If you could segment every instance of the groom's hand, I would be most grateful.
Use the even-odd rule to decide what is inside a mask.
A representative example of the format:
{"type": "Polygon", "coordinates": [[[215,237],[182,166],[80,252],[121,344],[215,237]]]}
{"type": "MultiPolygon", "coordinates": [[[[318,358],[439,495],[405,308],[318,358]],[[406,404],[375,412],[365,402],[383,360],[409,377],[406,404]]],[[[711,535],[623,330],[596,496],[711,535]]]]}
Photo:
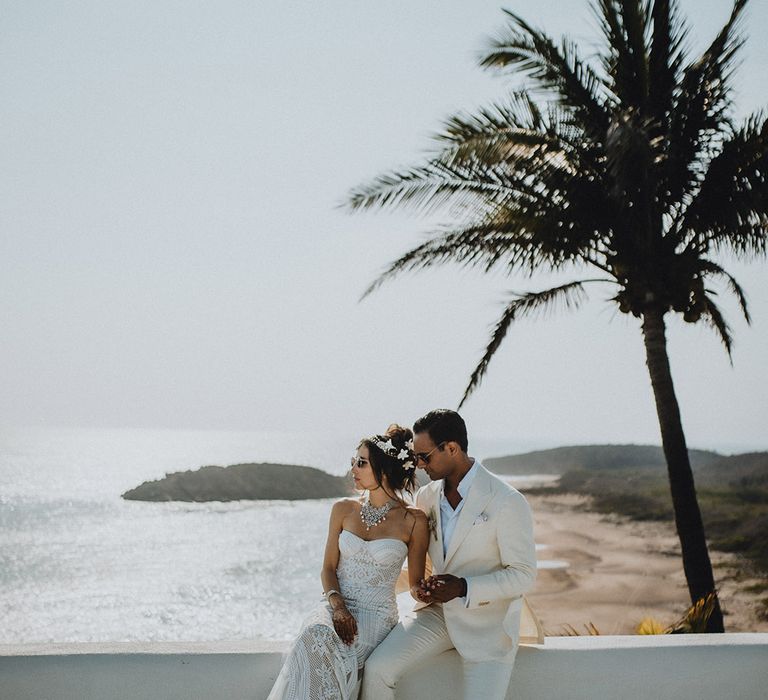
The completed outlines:
{"type": "Polygon", "coordinates": [[[440,603],[444,603],[454,599],[454,598],[466,596],[467,590],[467,583],[465,579],[454,576],[450,574],[442,574],[429,577],[425,582],[425,586],[429,592],[429,600],[440,603]]]}

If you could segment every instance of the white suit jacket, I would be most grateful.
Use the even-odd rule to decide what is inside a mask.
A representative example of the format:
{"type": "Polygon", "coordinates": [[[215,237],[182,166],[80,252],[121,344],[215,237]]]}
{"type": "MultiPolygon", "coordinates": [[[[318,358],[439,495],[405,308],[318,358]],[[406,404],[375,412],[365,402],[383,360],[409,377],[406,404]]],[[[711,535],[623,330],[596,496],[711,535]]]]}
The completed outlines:
{"type": "MultiPolygon", "coordinates": [[[[449,573],[467,580],[467,603],[459,597],[442,605],[448,633],[454,646],[462,657],[470,661],[513,660],[518,646],[522,595],[533,587],[536,576],[536,559],[531,510],[525,498],[516,490],[478,464],[478,469],[458,519],[445,556],[443,552],[440,507],[442,481],[433,482],[421,488],[416,495],[416,505],[425,511],[433,525],[428,550],[435,574],[449,573]]],[[[423,608],[425,604],[416,604],[415,610],[423,608]]]]}

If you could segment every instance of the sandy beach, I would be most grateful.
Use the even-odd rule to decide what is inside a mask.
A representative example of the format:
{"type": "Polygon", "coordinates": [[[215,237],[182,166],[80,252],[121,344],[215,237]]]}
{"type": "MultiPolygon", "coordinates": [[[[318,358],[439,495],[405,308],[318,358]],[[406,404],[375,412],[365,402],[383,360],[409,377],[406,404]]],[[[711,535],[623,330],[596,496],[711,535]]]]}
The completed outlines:
{"type": "MultiPolygon", "coordinates": [[[[527,597],[548,635],[564,634],[565,625],[570,625],[581,634],[586,634],[585,626],[591,622],[602,634],[633,634],[638,623],[649,615],[666,626],[680,619],[689,604],[677,537],[672,523],[630,521],[622,517],[589,512],[587,499],[579,495],[553,495],[528,496],[534,512],[536,541],[547,547],[538,553],[540,559],[568,561],[568,568],[540,570],[536,587],[527,597]]],[[[757,608],[766,594],[750,592],[746,589],[759,581],[735,575],[735,555],[711,551],[725,617],[726,632],[768,631],[768,621],[759,619],[757,608]]]]}

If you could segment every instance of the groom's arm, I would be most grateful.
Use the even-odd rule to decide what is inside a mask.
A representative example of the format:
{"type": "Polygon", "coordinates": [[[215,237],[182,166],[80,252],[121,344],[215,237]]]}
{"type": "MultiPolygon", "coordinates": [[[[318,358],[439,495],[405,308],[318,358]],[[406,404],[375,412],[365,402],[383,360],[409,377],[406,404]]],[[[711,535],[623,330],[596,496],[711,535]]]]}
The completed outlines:
{"type": "Polygon", "coordinates": [[[536,557],[531,510],[525,498],[517,492],[511,492],[499,511],[496,526],[496,537],[503,569],[491,573],[466,578],[467,584],[466,608],[475,608],[494,601],[519,597],[533,587],[536,577],[536,557]]]}

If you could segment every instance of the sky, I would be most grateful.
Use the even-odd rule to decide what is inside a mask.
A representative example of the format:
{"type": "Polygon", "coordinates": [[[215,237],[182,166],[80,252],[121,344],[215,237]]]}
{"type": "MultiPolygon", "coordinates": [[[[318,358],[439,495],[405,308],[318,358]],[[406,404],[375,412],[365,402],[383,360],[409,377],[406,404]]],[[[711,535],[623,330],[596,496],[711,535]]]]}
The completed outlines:
{"type": "MultiPolygon", "coordinates": [[[[586,0],[405,1],[147,0],[0,1],[0,425],[377,432],[393,421],[408,424],[432,407],[456,407],[508,293],[545,288],[547,277],[510,278],[447,267],[394,280],[361,302],[358,297],[388,262],[423,240],[435,221],[400,212],[350,214],[340,206],[350,189],[385,171],[422,162],[444,118],[503,97],[514,83],[477,68],[478,54],[504,22],[501,6],[513,9],[554,36],[571,34],[588,56],[596,45],[596,29],[586,0]]],[[[461,410],[472,434],[503,437],[530,446],[607,442],[660,442],[638,321],[618,313],[598,291],[581,310],[517,324],[509,333],[483,383],[461,410]]],[[[747,327],[732,300],[723,301],[735,335],[733,366],[713,332],[671,320],[668,347],[689,445],[726,450],[768,449],[768,369],[768,286],[765,261],[744,265],[725,260],[747,291],[754,322],[747,327]]],[[[745,26],[750,37],[736,81],[738,114],[744,116],[768,103],[767,3],[752,1],[745,26]]],[[[692,23],[691,46],[702,49],[726,20],[731,2],[684,0],[681,7],[692,23]]]]}

